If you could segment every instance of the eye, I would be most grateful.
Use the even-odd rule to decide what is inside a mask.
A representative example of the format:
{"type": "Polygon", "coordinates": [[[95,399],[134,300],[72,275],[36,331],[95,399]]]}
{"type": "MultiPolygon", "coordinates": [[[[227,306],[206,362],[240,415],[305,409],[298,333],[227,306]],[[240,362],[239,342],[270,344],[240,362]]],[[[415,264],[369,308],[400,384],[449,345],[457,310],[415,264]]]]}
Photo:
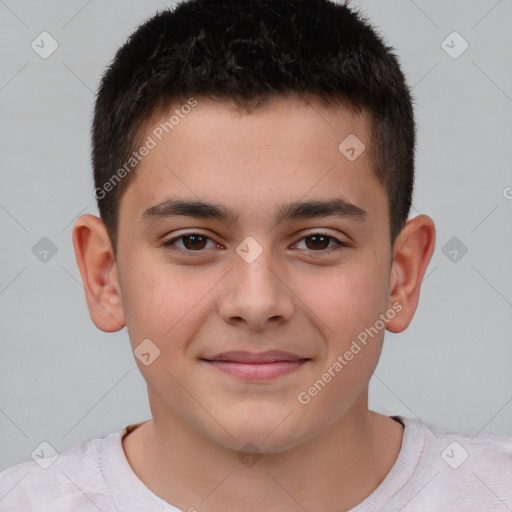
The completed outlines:
{"type": "Polygon", "coordinates": [[[206,248],[206,244],[208,240],[214,245],[212,246],[219,246],[214,242],[206,235],[199,233],[186,233],[163,242],[161,246],[168,247],[175,246],[175,242],[183,240],[183,247],[176,246],[177,251],[186,253],[199,252],[206,248]]]}
{"type": "MultiPolygon", "coordinates": [[[[169,247],[179,252],[191,255],[195,253],[201,254],[206,249],[214,247],[220,247],[211,238],[201,233],[192,232],[183,234],[165,241],[162,244],[163,247],[169,247]],[[176,245],[177,241],[182,241],[183,246],[176,245]],[[207,247],[208,240],[213,245],[207,247]]],[[[299,240],[299,243],[305,240],[306,250],[310,252],[328,252],[329,249],[347,247],[347,244],[332,236],[324,233],[312,233],[299,240]],[[334,245],[329,244],[334,241],[334,245]]]]}
{"type": "Polygon", "coordinates": [[[347,245],[338,239],[330,235],[323,233],[312,233],[300,239],[300,241],[305,240],[306,249],[311,252],[327,252],[326,249],[331,249],[334,247],[338,248],[342,247],[346,247],[347,245]],[[330,241],[336,242],[333,246],[329,246],[330,241]],[[309,239],[310,243],[307,242],[309,239]]]}

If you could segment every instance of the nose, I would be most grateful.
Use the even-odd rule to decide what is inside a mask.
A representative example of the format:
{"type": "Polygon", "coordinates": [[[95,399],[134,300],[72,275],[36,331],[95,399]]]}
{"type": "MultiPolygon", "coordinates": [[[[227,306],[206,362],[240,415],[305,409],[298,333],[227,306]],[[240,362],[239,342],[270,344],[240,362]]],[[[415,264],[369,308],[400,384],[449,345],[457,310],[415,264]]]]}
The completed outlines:
{"type": "Polygon", "coordinates": [[[287,282],[286,273],[277,269],[270,250],[264,250],[256,260],[249,263],[240,257],[236,257],[233,270],[228,275],[229,282],[220,300],[219,311],[222,318],[225,322],[238,326],[244,325],[250,330],[259,331],[284,324],[289,321],[294,312],[293,291],[287,282]]]}

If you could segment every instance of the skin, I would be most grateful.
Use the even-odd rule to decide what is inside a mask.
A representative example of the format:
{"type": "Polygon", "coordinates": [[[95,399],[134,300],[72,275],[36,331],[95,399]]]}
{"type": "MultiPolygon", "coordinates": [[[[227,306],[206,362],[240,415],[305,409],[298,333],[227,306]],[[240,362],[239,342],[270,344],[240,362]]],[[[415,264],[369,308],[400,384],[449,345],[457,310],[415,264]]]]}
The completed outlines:
{"type": "MultiPolygon", "coordinates": [[[[147,385],[152,418],[123,439],[123,447],[129,463],[142,482],[156,494],[181,510],[280,511],[338,512],[352,508],[371,494],[389,473],[398,456],[404,431],[398,422],[368,409],[368,384],[380,357],[385,329],[381,329],[307,405],[298,402],[298,393],[308,390],[367,327],[374,326],[380,315],[399,303],[401,309],[384,327],[394,333],[407,328],[417,307],[422,279],[434,250],[435,230],[432,220],[424,214],[409,220],[391,248],[386,191],[371,171],[367,118],[342,109],[327,108],[292,95],[281,97],[247,115],[239,112],[232,103],[200,99],[198,104],[143,160],[121,200],[117,261],[102,221],[93,215],[82,215],[75,223],[73,241],[92,320],[98,328],[109,333],[127,326],[132,349],[148,338],[160,349],[160,354],[148,367],[135,358],[147,385]],[[248,382],[224,373],[200,359],[229,350],[261,351],[282,349],[311,359],[294,372],[268,381],[248,382]],[[148,222],[141,219],[144,210],[170,197],[201,199],[231,207],[239,213],[238,223],[230,226],[219,220],[187,217],[161,218],[148,222]],[[334,217],[296,219],[276,225],[272,217],[278,207],[291,201],[342,198],[367,211],[367,221],[334,217]],[[352,163],[337,148],[351,132],[366,143],[367,149],[352,163]],[[196,253],[191,257],[181,255],[161,242],[193,231],[209,237],[198,252],[188,238],[178,240],[173,246],[196,253]],[[248,235],[254,238],[264,251],[250,264],[235,251],[248,235]],[[347,244],[337,249],[333,238],[317,249],[307,236],[324,233],[347,244]],[[240,450],[249,442],[245,450],[256,456],[252,465],[241,463],[240,450]]],[[[148,124],[147,133],[162,120],[154,119],[148,124]]]]}

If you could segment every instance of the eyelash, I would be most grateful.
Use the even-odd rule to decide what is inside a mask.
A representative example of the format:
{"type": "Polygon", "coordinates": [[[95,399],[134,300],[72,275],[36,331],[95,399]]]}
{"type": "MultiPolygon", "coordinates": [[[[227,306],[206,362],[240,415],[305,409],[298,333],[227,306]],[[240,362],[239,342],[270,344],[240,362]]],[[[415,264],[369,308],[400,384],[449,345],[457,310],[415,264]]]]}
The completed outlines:
{"type": "MultiPolygon", "coordinates": [[[[194,251],[177,247],[172,247],[175,242],[183,238],[194,235],[198,235],[207,239],[213,241],[210,237],[198,232],[188,232],[190,233],[185,233],[165,241],[160,245],[182,254],[193,257],[203,255],[207,249],[202,249],[194,251]]],[[[317,250],[319,251],[305,249],[308,253],[328,253],[332,250],[339,250],[349,246],[348,244],[343,242],[335,237],[321,232],[313,232],[302,237],[299,241],[315,236],[323,236],[335,241],[337,245],[325,249],[317,250]]]]}

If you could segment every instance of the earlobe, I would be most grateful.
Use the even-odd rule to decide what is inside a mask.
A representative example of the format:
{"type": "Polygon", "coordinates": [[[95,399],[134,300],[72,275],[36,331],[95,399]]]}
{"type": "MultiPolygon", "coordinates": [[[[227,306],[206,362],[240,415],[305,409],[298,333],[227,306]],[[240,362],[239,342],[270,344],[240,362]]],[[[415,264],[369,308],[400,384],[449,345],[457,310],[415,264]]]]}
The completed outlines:
{"type": "Polygon", "coordinates": [[[401,332],[406,329],[412,320],[418,304],[421,285],[424,275],[432,256],[435,245],[435,227],[431,218],[425,215],[420,215],[408,221],[397,238],[394,245],[394,253],[390,277],[390,307],[397,304],[401,306],[400,313],[388,322],[386,328],[391,332],[401,332]]]}
{"type": "Polygon", "coordinates": [[[73,232],[73,243],[77,262],[86,294],[86,299],[91,318],[96,326],[101,330],[107,332],[114,332],[123,328],[125,323],[116,264],[112,246],[105,226],[102,220],[95,216],[87,214],[79,217],[75,224],[73,232]]]}

